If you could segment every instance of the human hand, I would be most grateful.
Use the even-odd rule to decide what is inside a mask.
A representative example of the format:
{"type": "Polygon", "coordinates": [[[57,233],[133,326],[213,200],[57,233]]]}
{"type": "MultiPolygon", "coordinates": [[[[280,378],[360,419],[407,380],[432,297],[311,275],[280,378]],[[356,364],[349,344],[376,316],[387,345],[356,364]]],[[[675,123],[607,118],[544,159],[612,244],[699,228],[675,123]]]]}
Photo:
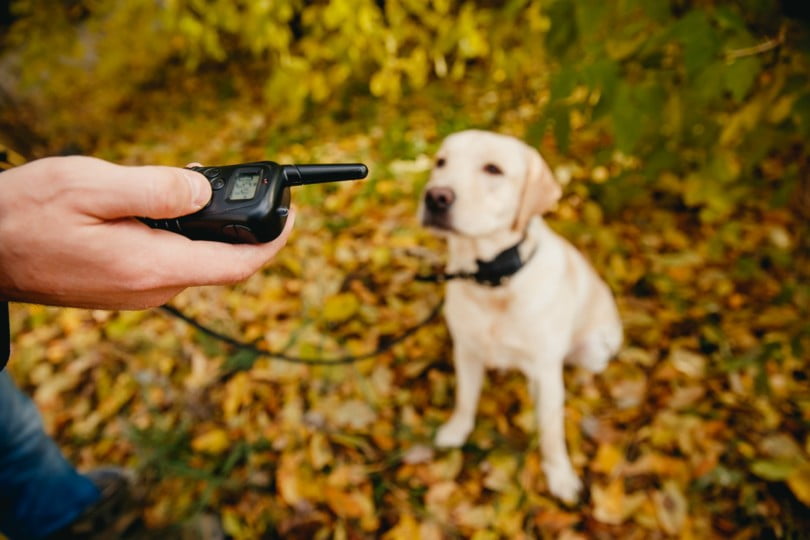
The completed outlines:
{"type": "Polygon", "coordinates": [[[131,167],[118,165],[90,157],[72,156],[41,159],[0,173],[0,299],[55,305],[107,309],[139,309],[159,305],[189,286],[236,283],[247,278],[273,257],[286,242],[296,217],[292,211],[282,234],[272,242],[254,245],[193,241],[175,233],[149,228],[134,216],[161,219],[177,217],[200,210],[211,197],[211,186],[201,174],[187,169],[156,166],[131,167]]]}

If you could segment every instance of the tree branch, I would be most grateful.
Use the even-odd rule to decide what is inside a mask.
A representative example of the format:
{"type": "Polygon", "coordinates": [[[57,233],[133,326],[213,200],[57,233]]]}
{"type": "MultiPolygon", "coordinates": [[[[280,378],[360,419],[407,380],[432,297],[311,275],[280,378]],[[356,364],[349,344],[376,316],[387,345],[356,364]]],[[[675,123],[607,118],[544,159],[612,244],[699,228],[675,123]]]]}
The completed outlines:
{"type": "Polygon", "coordinates": [[[785,39],[785,27],[781,26],[778,36],[769,39],[757,45],[749,47],[731,50],[726,53],[726,57],[727,61],[732,61],[740,58],[757,55],[767,52],[776,48],[783,44],[785,39]]]}

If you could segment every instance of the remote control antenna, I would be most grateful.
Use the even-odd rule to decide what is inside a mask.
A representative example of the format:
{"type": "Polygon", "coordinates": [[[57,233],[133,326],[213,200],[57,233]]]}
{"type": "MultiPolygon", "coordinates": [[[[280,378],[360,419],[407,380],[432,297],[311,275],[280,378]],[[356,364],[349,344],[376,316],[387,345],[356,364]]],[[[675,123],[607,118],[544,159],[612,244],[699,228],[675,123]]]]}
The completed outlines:
{"type": "Polygon", "coordinates": [[[354,180],[365,178],[368,172],[366,165],[359,163],[351,164],[321,164],[283,165],[283,171],[287,186],[293,186],[331,182],[335,181],[354,180]]]}

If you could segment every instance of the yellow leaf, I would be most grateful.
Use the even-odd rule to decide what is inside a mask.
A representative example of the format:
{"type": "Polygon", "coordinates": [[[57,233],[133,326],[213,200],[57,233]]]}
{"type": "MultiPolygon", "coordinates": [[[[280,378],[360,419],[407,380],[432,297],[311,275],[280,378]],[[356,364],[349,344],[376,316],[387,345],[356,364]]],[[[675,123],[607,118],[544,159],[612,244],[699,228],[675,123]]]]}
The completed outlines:
{"type": "Polygon", "coordinates": [[[497,498],[496,507],[496,516],[491,528],[501,533],[498,538],[519,538],[524,527],[524,521],[526,517],[523,511],[525,492],[519,489],[514,489],[497,498]]]}
{"type": "Polygon", "coordinates": [[[463,467],[463,453],[458,449],[454,449],[447,452],[445,456],[435,460],[429,466],[428,473],[431,481],[451,480],[457,477],[463,467]]]}
{"type": "Polygon", "coordinates": [[[760,121],[765,107],[766,96],[763,93],[762,96],[753,100],[733,114],[726,122],[720,137],[720,144],[724,146],[729,146],[738,142],[745,133],[753,130],[760,121]]]}
{"type": "Polygon", "coordinates": [[[685,349],[680,348],[676,348],[670,352],[669,360],[676,369],[688,377],[700,378],[704,376],[706,359],[701,355],[685,349]]]}
{"type": "Polygon", "coordinates": [[[621,524],[641,506],[645,499],[645,493],[637,492],[629,495],[625,493],[623,478],[616,477],[606,486],[594,485],[592,489],[592,497],[594,504],[594,518],[601,522],[616,525],[621,524]]]}
{"type": "Polygon", "coordinates": [[[351,293],[340,293],[328,298],[325,303],[322,310],[322,315],[327,322],[334,323],[339,323],[347,320],[356,313],[359,307],[359,302],[356,296],[351,293]]]}
{"type": "Polygon", "coordinates": [[[361,527],[365,530],[374,530],[379,524],[373,501],[370,495],[370,489],[360,490],[347,490],[343,488],[327,485],[323,492],[326,502],[337,515],[346,518],[359,518],[361,521],[361,527]]]}
{"type": "Polygon", "coordinates": [[[321,486],[314,477],[312,471],[305,462],[303,453],[297,452],[289,454],[283,454],[276,475],[276,484],[282,499],[290,506],[300,505],[304,501],[319,501],[323,495],[321,486]]]}
{"type": "Polygon", "coordinates": [[[385,540],[410,540],[420,537],[419,527],[417,522],[412,515],[405,513],[400,519],[396,526],[388,531],[382,538],[385,540]]]}
{"type": "Polygon", "coordinates": [[[682,531],[687,517],[688,508],[688,504],[681,490],[676,483],[669,481],[664,484],[664,489],[653,494],[657,515],[662,528],[668,534],[675,535],[682,531]]]}
{"type": "Polygon", "coordinates": [[[229,420],[233,418],[238,412],[241,407],[247,405],[251,402],[252,396],[250,389],[251,385],[251,381],[249,375],[245,372],[239,372],[226,384],[225,391],[225,396],[222,402],[223,413],[225,418],[229,420]]]}
{"type": "Polygon", "coordinates": [[[496,532],[489,530],[476,530],[470,540],[496,540],[500,537],[496,532]]]}
{"type": "Polygon", "coordinates": [[[487,505],[472,505],[470,502],[466,501],[460,504],[453,512],[457,524],[475,530],[481,530],[486,529],[493,520],[494,516],[494,507],[487,505]]]}
{"type": "Polygon", "coordinates": [[[450,507],[451,497],[459,491],[459,485],[454,481],[447,481],[441,481],[430,484],[425,497],[426,507],[434,514],[440,515],[440,510],[444,507],[450,507]]]}
{"type": "Polygon", "coordinates": [[[595,458],[592,465],[594,471],[606,474],[611,474],[615,469],[618,464],[622,461],[623,457],[622,452],[614,445],[607,443],[602,443],[599,447],[595,458]]]}
{"type": "Polygon", "coordinates": [[[191,445],[194,451],[211,454],[220,454],[230,446],[231,442],[226,431],[220,428],[216,428],[197,436],[192,440],[191,445]]]}
{"type": "Polygon", "coordinates": [[[309,455],[311,463],[315,469],[321,469],[332,462],[334,458],[329,442],[325,435],[319,432],[315,432],[310,440],[309,449],[309,455]]]}
{"type": "Polygon", "coordinates": [[[234,537],[245,537],[246,532],[244,527],[236,510],[232,508],[225,508],[222,512],[222,527],[227,534],[234,537]]]}
{"type": "Polygon", "coordinates": [[[374,248],[371,254],[371,260],[374,266],[378,268],[382,268],[390,265],[391,257],[391,250],[386,246],[380,246],[375,248],[374,248]]]}
{"type": "Polygon", "coordinates": [[[787,478],[787,483],[794,495],[805,505],[810,507],[810,463],[806,463],[794,469],[787,478]]]}
{"type": "Polygon", "coordinates": [[[55,374],[43,384],[38,387],[35,393],[35,400],[41,408],[49,408],[56,405],[60,394],[68,390],[72,390],[79,383],[79,379],[72,373],[63,371],[55,374]]]}
{"type": "Polygon", "coordinates": [[[347,427],[359,430],[365,429],[376,420],[377,414],[368,404],[363,401],[354,399],[344,402],[340,405],[332,412],[331,417],[336,424],[343,427],[347,427]]]}
{"type": "Polygon", "coordinates": [[[515,472],[517,469],[517,461],[514,455],[496,454],[487,459],[484,465],[486,473],[483,483],[484,486],[491,490],[504,492],[514,488],[516,483],[515,472]]]}

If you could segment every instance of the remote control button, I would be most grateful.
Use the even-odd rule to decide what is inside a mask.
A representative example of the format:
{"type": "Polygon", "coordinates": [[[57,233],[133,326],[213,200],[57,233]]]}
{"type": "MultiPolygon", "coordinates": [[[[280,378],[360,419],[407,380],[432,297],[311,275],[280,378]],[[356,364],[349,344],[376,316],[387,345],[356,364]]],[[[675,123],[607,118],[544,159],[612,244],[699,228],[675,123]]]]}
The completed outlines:
{"type": "Polygon", "coordinates": [[[220,172],[221,172],[219,168],[215,167],[214,167],[204,171],[203,173],[207,178],[212,179],[218,176],[219,176],[220,172]]]}
{"type": "Polygon", "coordinates": [[[220,177],[216,177],[211,180],[211,186],[213,190],[218,190],[223,188],[225,184],[225,181],[220,177]]]}
{"type": "Polygon", "coordinates": [[[234,241],[237,243],[256,243],[256,239],[252,231],[248,227],[241,225],[226,225],[222,227],[222,234],[229,239],[234,241]]]}
{"type": "Polygon", "coordinates": [[[239,225],[233,225],[233,230],[237,238],[241,241],[251,243],[257,241],[251,229],[245,226],[239,225]]]}
{"type": "Polygon", "coordinates": [[[227,237],[234,240],[238,239],[238,235],[235,229],[235,225],[226,225],[222,227],[222,234],[227,237]]]}

